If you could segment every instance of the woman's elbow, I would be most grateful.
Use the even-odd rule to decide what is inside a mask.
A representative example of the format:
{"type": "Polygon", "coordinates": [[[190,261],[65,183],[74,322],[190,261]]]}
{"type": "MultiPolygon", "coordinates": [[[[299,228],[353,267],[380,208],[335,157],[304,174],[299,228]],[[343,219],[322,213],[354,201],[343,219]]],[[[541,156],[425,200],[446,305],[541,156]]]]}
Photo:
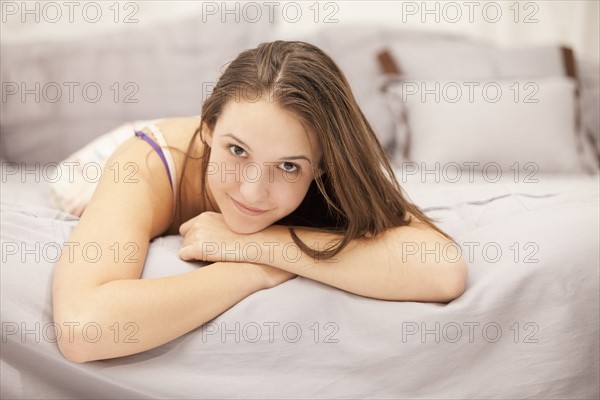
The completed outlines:
{"type": "Polygon", "coordinates": [[[459,297],[465,292],[468,273],[468,265],[464,259],[460,258],[457,262],[449,263],[444,267],[445,273],[441,275],[445,277],[444,278],[440,285],[441,296],[448,302],[452,301],[459,297]]]}
{"type": "Polygon", "coordinates": [[[82,363],[93,360],[88,351],[88,348],[81,338],[82,336],[82,332],[79,328],[82,324],[75,320],[65,321],[55,320],[54,325],[60,327],[61,332],[59,337],[57,337],[57,345],[62,355],[69,361],[77,363],[82,363]]]}
{"type": "Polygon", "coordinates": [[[100,324],[89,321],[99,321],[88,308],[82,306],[82,302],[77,302],[78,307],[68,306],[74,302],[54,302],[53,320],[56,331],[56,342],[61,353],[68,360],[77,363],[81,363],[94,360],[94,354],[92,354],[94,347],[93,342],[96,342],[100,324]]]}
{"type": "Polygon", "coordinates": [[[60,351],[64,357],[69,361],[76,363],[82,363],[87,362],[92,360],[85,352],[82,346],[75,343],[67,342],[62,340],[58,340],[58,346],[60,351]]]}
{"type": "Polygon", "coordinates": [[[57,345],[62,355],[69,361],[77,363],[82,363],[93,360],[93,354],[90,353],[91,349],[90,340],[86,340],[87,330],[91,331],[88,327],[90,319],[84,318],[71,313],[69,317],[60,317],[61,314],[55,312],[54,319],[54,325],[57,330],[57,345]]]}

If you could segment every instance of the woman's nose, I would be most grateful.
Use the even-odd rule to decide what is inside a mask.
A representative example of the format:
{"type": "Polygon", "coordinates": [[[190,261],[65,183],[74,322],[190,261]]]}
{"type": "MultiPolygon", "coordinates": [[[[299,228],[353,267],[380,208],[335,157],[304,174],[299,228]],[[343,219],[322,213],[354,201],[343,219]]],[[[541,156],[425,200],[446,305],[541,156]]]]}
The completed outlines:
{"type": "Polygon", "coordinates": [[[253,165],[248,165],[242,170],[240,186],[240,191],[248,205],[260,208],[262,202],[263,202],[268,198],[269,190],[269,168],[263,168],[257,164],[251,164],[253,165]]]}

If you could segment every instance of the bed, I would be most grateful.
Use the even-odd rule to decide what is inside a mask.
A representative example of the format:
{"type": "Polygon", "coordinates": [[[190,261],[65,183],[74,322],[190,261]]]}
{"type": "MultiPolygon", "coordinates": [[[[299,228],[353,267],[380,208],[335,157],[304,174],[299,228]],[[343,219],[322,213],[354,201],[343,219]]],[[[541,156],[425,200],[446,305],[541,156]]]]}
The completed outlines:
{"type": "MultiPolygon", "coordinates": [[[[420,59],[409,43],[428,42],[429,49],[454,47],[474,56],[484,46],[454,37],[382,30],[364,34],[324,32],[313,38],[345,68],[362,105],[394,162],[396,176],[406,195],[459,243],[470,267],[465,294],[448,303],[391,302],[362,297],[301,277],[251,295],[222,314],[193,331],[156,349],[122,358],[78,364],[64,359],[56,345],[56,333],[69,335],[69,326],[57,326],[52,322],[51,283],[54,261],[79,219],[52,204],[49,163],[60,161],[109,127],[103,125],[62,150],[55,141],[44,151],[26,131],[50,121],[43,129],[66,138],[75,138],[80,125],[68,129],[74,115],[37,113],[43,116],[32,122],[26,122],[40,105],[32,104],[27,112],[8,101],[1,106],[16,111],[2,126],[3,153],[1,203],[1,307],[2,339],[0,371],[2,398],[129,399],[180,398],[520,398],[595,399],[600,396],[599,285],[599,184],[594,143],[583,134],[553,144],[553,139],[566,133],[539,132],[524,124],[506,129],[528,129],[533,137],[547,136],[532,170],[517,156],[497,161],[499,175],[487,169],[455,169],[482,152],[480,148],[463,149],[465,141],[450,142],[426,152],[431,140],[444,140],[430,123],[418,123],[418,114],[430,112],[438,104],[407,101],[397,104],[408,80],[458,79],[456,75],[410,75],[422,67],[409,64],[420,59]],[[402,77],[383,75],[376,55],[385,48],[402,77]],[[443,160],[448,168],[432,173],[431,160],[443,160]],[[362,53],[358,58],[346,56],[351,47],[362,53]],[[556,154],[553,147],[575,146],[556,154]]],[[[151,243],[141,279],[179,274],[207,265],[201,262],[183,262],[178,256],[181,235],[157,237],[151,243]]],[[[541,62],[548,79],[523,73],[528,79],[558,90],[572,90],[574,86],[564,86],[562,49],[538,49],[557,63],[541,62]]],[[[115,335],[115,340],[135,340],[134,324],[99,333],[93,325],[86,330],[91,341],[99,334],[115,335]]],[[[125,119],[117,111],[108,114],[113,127],[120,123],[157,114],[130,112],[125,119]]],[[[4,81],[28,57],[14,53],[13,64],[3,69],[4,81]]],[[[581,112],[580,126],[591,126],[593,139],[593,114],[581,112]]],[[[584,104],[581,98],[590,96],[582,84],[572,104],[584,104]]],[[[47,49],[29,48],[29,58],[38,51],[41,70],[47,49]]],[[[488,148],[504,145],[486,137],[488,148]]],[[[470,77],[487,78],[482,72],[472,70],[470,77]]],[[[547,108],[534,111],[550,117],[547,108]]],[[[240,47],[240,37],[230,39],[240,47]]],[[[503,71],[495,63],[492,72],[503,71]]],[[[445,123],[441,113],[437,123],[445,123]]]]}
{"type": "MultiPolygon", "coordinates": [[[[57,348],[50,302],[52,267],[57,247],[63,244],[78,219],[49,205],[47,184],[22,184],[17,173],[2,183],[2,398],[457,398],[595,398],[598,393],[598,302],[598,181],[592,177],[543,176],[538,185],[478,182],[465,185],[405,183],[409,196],[464,246],[468,251],[469,275],[466,293],[449,304],[381,301],[350,294],[300,276],[272,289],[257,292],[198,329],[170,343],[138,355],[83,364],[72,363],[63,358],[57,348]]],[[[151,244],[143,275],[147,278],[182,273],[204,265],[179,260],[180,235],[156,238],[151,244]]],[[[120,334],[135,337],[134,329],[121,328],[120,334]]],[[[58,327],[66,335],[69,327],[58,327]]],[[[90,341],[97,334],[90,329],[90,341]]]]}

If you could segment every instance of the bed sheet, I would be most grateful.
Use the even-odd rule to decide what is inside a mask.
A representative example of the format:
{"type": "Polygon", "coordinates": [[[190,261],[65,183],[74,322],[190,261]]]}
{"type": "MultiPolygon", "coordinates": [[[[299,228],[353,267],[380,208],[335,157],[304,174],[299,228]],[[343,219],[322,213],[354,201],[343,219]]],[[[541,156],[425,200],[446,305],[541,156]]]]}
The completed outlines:
{"type": "MultiPolygon", "coordinates": [[[[256,292],[196,330],[153,350],[123,358],[78,364],[63,359],[53,337],[50,292],[54,252],[62,245],[77,222],[77,218],[49,207],[47,187],[43,182],[25,182],[3,173],[1,197],[2,243],[1,294],[2,345],[0,370],[2,398],[203,398],[534,398],[591,399],[600,397],[599,334],[599,177],[547,175],[534,186],[508,179],[492,184],[480,181],[456,184],[408,179],[401,183],[407,195],[459,242],[470,264],[466,293],[449,304],[383,301],[358,296],[299,276],[272,289],[256,292]]],[[[182,237],[173,234],[152,241],[143,274],[144,279],[186,272],[205,264],[180,260],[177,254],[182,237]]]]}

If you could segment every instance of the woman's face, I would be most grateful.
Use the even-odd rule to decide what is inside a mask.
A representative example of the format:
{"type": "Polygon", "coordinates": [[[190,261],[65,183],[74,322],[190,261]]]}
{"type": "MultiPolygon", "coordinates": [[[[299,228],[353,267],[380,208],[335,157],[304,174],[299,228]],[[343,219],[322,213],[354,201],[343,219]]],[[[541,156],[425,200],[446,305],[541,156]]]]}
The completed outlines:
{"type": "Polygon", "coordinates": [[[228,226],[232,231],[239,233],[253,233],[263,229],[291,213],[298,207],[304,198],[312,181],[321,156],[321,148],[315,135],[311,132],[307,132],[294,115],[264,98],[255,102],[237,101],[231,100],[225,106],[212,132],[205,125],[203,131],[204,138],[211,149],[210,159],[207,171],[207,183],[214,199],[228,226]]]}

